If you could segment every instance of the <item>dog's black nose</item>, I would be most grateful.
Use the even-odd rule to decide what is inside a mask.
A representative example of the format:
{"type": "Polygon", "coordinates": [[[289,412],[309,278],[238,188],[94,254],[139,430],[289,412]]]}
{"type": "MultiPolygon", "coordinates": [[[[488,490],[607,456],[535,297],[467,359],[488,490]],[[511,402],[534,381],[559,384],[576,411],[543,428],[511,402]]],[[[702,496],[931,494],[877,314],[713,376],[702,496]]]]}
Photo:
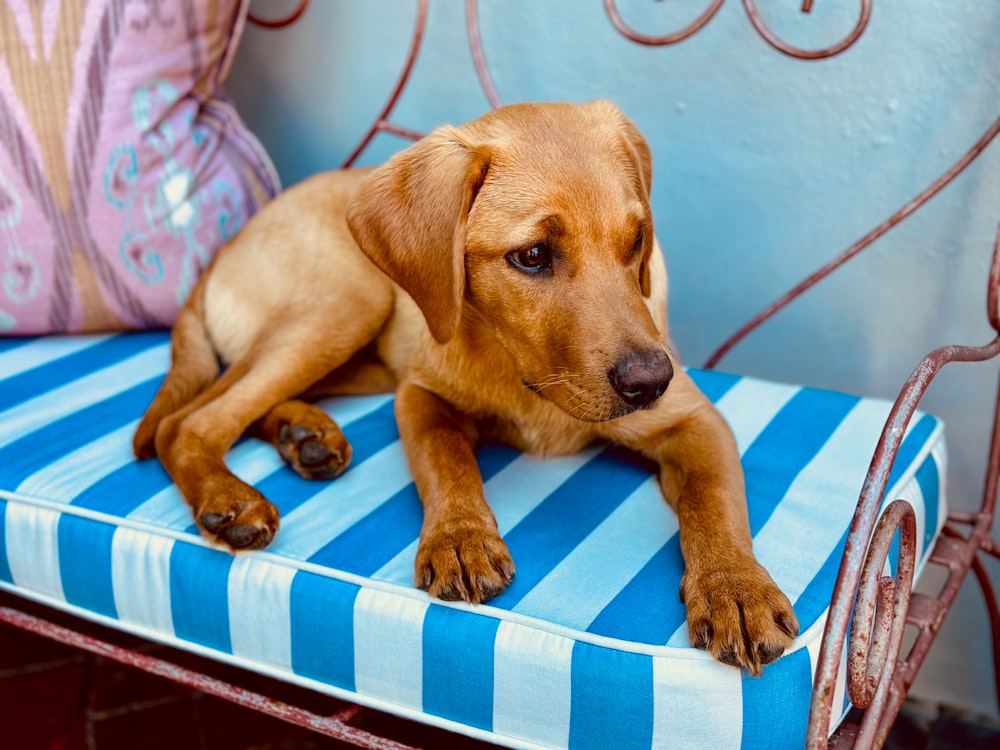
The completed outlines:
{"type": "Polygon", "coordinates": [[[648,406],[663,394],[673,376],[673,367],[666,353],[661,350],[643,353],[631,352],[619,360],[608,372],[608,379],[616,392],[628,405],[637,408],[648,406]]]}

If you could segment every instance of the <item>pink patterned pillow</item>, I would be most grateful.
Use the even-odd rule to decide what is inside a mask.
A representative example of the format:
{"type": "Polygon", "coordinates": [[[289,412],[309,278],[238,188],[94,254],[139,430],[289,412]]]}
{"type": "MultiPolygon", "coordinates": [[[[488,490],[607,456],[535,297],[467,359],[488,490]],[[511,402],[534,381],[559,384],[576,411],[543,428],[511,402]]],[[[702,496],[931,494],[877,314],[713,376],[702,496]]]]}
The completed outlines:
{"type": "Polygon", "coordinates": [[[0,0],[0,333],[17,334],[132,329],[169,326],[212,255],[280,187],[272,164],[220,88],[243,28],[247,0],[0,0]]]}

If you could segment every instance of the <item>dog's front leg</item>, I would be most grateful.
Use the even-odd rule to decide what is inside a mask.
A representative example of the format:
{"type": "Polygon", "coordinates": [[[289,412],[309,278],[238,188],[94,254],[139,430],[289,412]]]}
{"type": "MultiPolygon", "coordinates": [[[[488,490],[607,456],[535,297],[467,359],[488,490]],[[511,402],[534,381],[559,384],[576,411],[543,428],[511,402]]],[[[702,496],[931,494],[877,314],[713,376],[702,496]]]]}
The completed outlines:
{"type": "Polygon", "coordinates": [[[476,434],[474,422],[441,398],[415,383],[403,383],[397,391],[396,412],[401,438],[424,509],[424,516],[415,566],[415,581],[417,586],[442,599],[481,603],[500,593],[512,580],[515,568],[507,547],[499,535],[494,515],[486,503],[482,479],[473,450],[476,434]]]}
{"type": "Polygon", "coordinates": [[[735,441],[720,414],[705,401],[677,428],[669,432],[655,449],[660,466],[660,481],[665,497],[672,501],[678,515],[681,548],[686,568],[679,593],[686,605],[689,634],[693,646],[709,650],[719,661],[760,674],[762,666],[778,658],[789,646],[800,628],[790,602],[753,554],[742,469],[735,441]]]}
{"type": "Polygon", "coordinates": [[[800,629],[790,602],[753,554],[742,468],[736,442],[724,419],[683,373],[677,373],[663,404],[622,421],[626,428],[615,438],[658,462],[661,490],[678,515],[681,551],[686,565],[680,595],[686,606],[690,640],[694,646],[708,650],[720,661],[760,675],[762,666],[776,659],[789,647],[800,629]]]}

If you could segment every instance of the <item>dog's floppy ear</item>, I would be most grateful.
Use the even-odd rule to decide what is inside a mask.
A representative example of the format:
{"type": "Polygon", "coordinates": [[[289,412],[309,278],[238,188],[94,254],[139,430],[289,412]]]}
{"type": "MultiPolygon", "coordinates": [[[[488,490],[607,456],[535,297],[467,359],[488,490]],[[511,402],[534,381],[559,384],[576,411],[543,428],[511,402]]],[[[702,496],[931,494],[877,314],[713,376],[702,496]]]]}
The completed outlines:
{"type": "Polygon", "coordinates": [[[645,139],[634,124],[619,111],[620,121],[619,126],[626,150],[634,165],[638,179],[641,192],[645,200],[649,201],[652,184],[652,160],[651,151],[645,139]]]}
{"type": "MultiPolygon", "coordinates": [[[[647,205],[650,198],[652,183],[652,162],[651,151],[646,141],[634,124],[624,115],[620,115],[621,121],[619,126],[625,146],[625,150],[632,162],[637,176],[640,191],[647,205]]],[[[645,246],[640,267],[640,284],[642,295],[649,298],[651,291],[651,281],[649,267],[650,256],[654,246],[651,228],[646,231],[644,240],[645,246]]]]}
{"type": "MultiPolygon", "coordinates": [[[[612,103],[604,100],[597,100],[590,104],[607,117],[609,121],[615,124],[627,163],[627,168],[635,177],[637,189],[647,207],[649,202],[652,185],[652,154],[647,142],[633,122],[623,114],[619,108],[612,103]]],[[[640,268],[640,283],[642,294],[647,298],[651,292],[651,281],[649,267],[649,262],[654,245],[651,227],[645,233],[643,255],[640,268]]]]}
{"type": "Polygon", "coordinates": [[[365,253],[380,269],[410,295],[421,310],[435,340],[443,344],[453,337],[458,325],[465,288],[465,250],[467,217],[475,197],[485,178],[489,163],[487,149],[470,144],[458,129],[446,126],[435,131],[414,145],[396,155],[362,181],[347,211],[347,221],[354,238],[365,253]]]}

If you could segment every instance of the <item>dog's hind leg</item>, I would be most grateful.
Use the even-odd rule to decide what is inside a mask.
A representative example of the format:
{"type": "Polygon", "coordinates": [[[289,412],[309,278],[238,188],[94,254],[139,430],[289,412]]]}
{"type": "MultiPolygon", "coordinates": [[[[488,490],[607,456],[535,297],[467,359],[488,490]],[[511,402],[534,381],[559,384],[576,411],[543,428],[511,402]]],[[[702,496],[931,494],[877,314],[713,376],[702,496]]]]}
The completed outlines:
{"type": "Polygon", "coordinates": [[[205,535],[233,549],[252,549],[267,546],[279,527],[279,512],[262,494],[233,475],[226,466],[224,456],[234,442],[256,421],[272,410],[275,402],[282,403],[306,389],[311,381],[320,378],[327,367],[322,359],[308,359],[295,368],[288,368],[285,359],[294,349],[286,341],[282,347],[254,352],[230,366],[219,379],[187,405],[163,419],[156,433],[157,455],[190,506],[198,526],[205,535]]]}
{"type": "Polygon", "coordinates": [[[316,320],[311,317],[264,334],[213,383],[183,407],[161,420],[155,439],[157,455],[193,511],[197,523],[205,535],[233,549],[264,547],[278,530],[279,512],[262,494],[233,475],[223,460],[231,445],[259,419],[265,434],[281,438],[281,425],[285,422],[287,450],[309,471],[319,476],[336,474],[349,457],[347,443],[333,421],[317,408],[295,399],[332,372],[351,361],[380,330],[390,309],[387,305],[366,316],[358,316],[342,322],[335,337],[318,338],[316,320]],[[295,425],[306,427],[321,439],[309,441],[295,425]]]}
{"type": "Polygon", "coordinates": [[[138,459],[148,459],[156,455],[155,438],[157,428],[163,419],[189,403],[213,383],[219,375],[220,367],[216,353],[204,326],[201,305],[202,285],[193,292],[191,304],[182,309],[174,326],[171,338],[171,367],[164,381],[137,428],[133,438],[133,451],[138,459]]]}
{"type": "Polygon", "coordinates": [[[354,355],[348,362],[334,370],[312,385],[299,397],[302,401],[312,402],[325,397],[356,395],[368,395],[395,392],[398,383],[396,379],[384,364],[365,349],[354,355]]]}

